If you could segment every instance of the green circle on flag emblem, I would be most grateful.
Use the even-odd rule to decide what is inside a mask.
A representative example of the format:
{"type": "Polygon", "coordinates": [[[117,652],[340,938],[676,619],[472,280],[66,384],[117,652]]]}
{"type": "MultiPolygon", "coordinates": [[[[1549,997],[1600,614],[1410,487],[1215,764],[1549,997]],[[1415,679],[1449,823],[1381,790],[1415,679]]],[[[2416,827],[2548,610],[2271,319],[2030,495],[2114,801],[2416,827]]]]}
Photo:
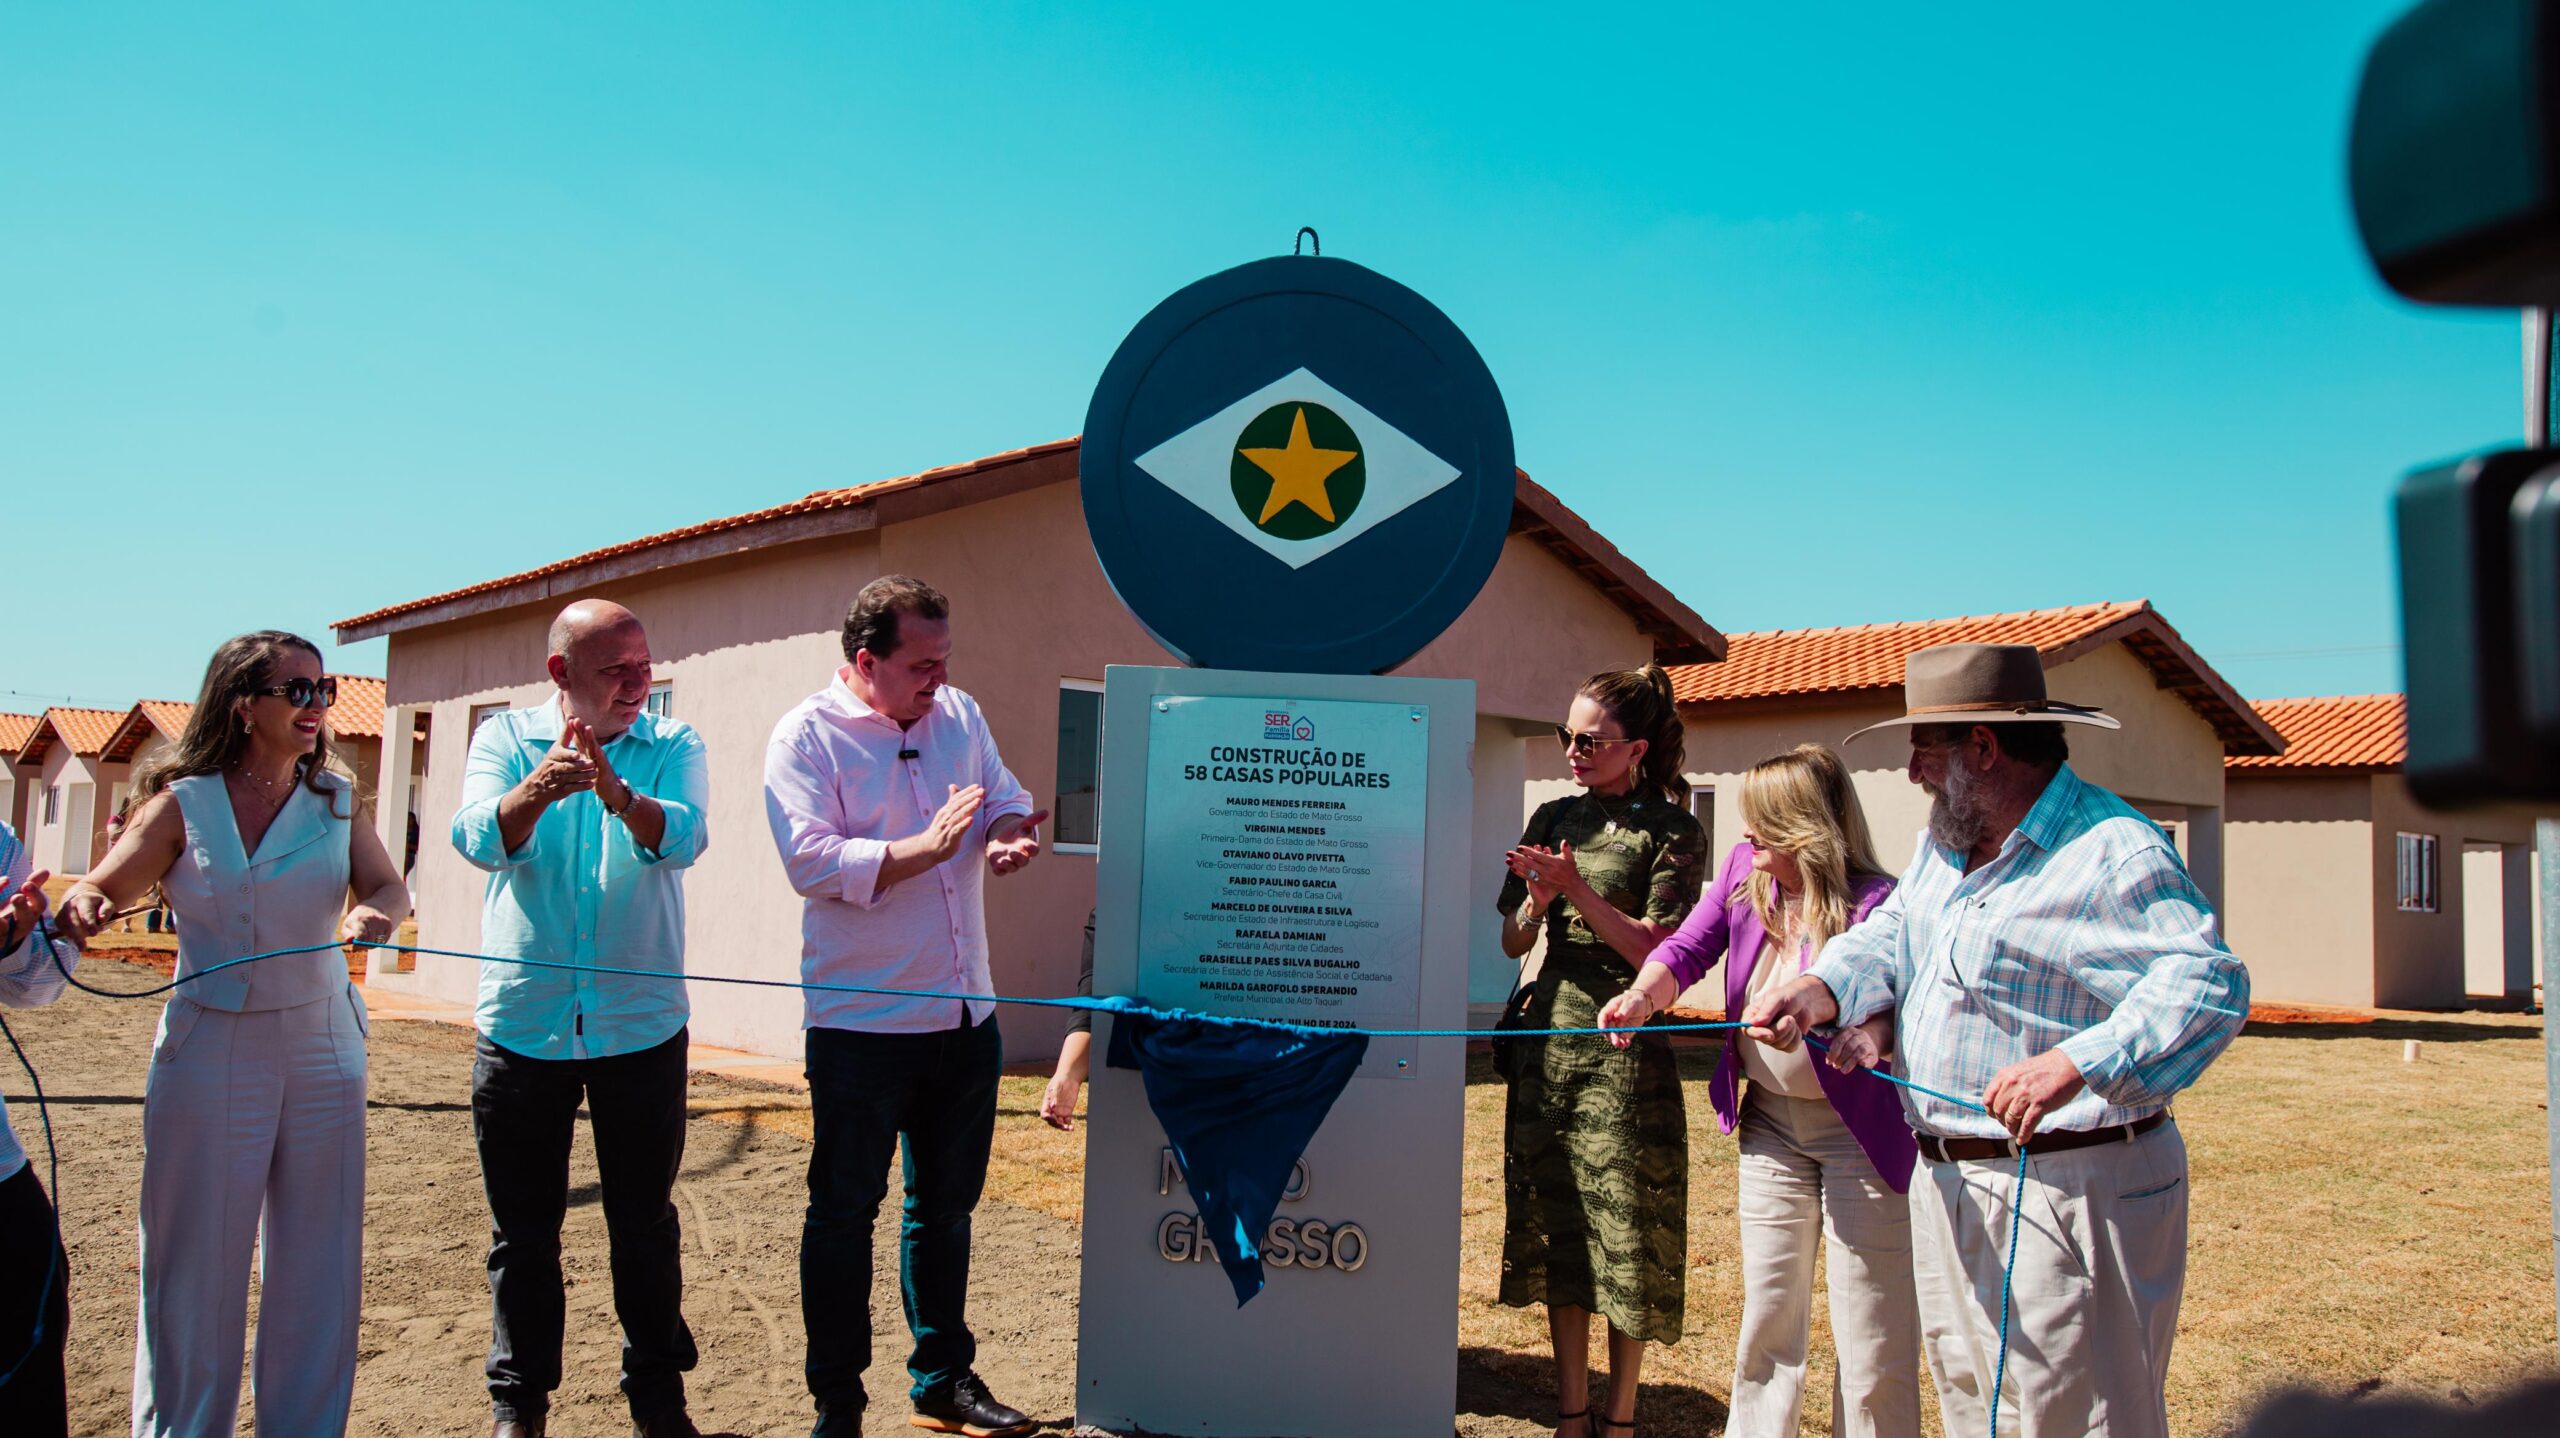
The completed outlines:
{"type": "Polygon", "coordinates": [[[1269,407],[1245,426],[1235,443],[1230,469],[1232,492],[1240,511],[1262,532],[1284,540],[1307,540],[1329,534],[1349,519],[1365,492],[1366,474],[1362,449],[1353,428],[1331,409],[1313,402],[1291,401],[1269,407]]]}

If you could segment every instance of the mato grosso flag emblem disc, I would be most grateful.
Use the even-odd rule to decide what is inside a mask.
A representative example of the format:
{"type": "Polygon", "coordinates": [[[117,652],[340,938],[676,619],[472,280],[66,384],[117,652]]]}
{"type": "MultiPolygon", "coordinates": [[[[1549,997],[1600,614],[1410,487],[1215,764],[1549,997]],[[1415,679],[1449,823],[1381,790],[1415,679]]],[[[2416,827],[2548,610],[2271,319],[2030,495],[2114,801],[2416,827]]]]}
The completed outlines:
{"type": "Polygon", "coordinates": [[[1474,347],[1436,307],[1401,285],[1345,260],[1288,257],[1255,262],[1199,281],[1164,301],[1136,327],[1108,365],[1088,413],[1080,460],[1083,507],[1097,554],[1117,593],[1161,644],[1191,665],[1291,672],[1370,673],[1391,669],[1438,636],[1473,600],[1498,559],[1517,491],[1511,435],[1500,393],[1474,347]]]}

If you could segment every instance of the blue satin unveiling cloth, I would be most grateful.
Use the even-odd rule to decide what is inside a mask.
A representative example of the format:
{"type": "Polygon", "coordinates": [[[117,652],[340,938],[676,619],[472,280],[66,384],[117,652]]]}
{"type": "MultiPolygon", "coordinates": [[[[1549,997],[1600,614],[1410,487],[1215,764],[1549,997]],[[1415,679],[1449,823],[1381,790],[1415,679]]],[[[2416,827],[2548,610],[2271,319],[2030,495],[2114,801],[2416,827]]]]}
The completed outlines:
{"type": "Polygon", "coordinates": [[[1129,999],[1101,999],[1093,1007],[1113,1015],[1107,1061],[1112,1067],[1138,1070],[1152,1112],[1168,1137],[1202,1223],[1241,1306],[1261,1291],[1265,1281],[1261,1242],[1297,1162],[1363,1058],[1368,1045],[1366,1034],[1283,1029],[1209,1016],[1165,1018],[1129,999]]]}

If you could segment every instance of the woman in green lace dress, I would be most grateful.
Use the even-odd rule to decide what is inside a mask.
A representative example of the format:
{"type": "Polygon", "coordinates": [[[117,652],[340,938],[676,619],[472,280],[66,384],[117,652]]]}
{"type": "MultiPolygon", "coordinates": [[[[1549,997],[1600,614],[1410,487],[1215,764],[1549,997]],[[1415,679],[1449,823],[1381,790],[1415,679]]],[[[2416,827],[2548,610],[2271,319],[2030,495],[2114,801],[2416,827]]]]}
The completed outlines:
{"type": "MultiPolygon", "coordinates": [[[[1505,1171],[1507,1217],[1500,1300],[1514,1307],[1545,1303],[1558,1366],[1558,1438],[1619,1438],[1632,1429],[1644,1345],[1681,1337],[1686,1259],[1686,1120],[1675,1058],[1663,1036],[1645,1036],[1622,1050],[1594,1035],[1522,1039],[1506,1114],[1505,1171]],[[1608,1320],[1610,1383],[1601,1414],[1591,1414],[1587,1378],[1592,1313],[1608,1320]]],[[[1506,862],[1511,874],[1501,893],[1504,950],[1523,957],[1543,931],[1547,945],[1526,1015],[1528,1029],[1593,1028],[1601,1006],[1626,988],[1653,947],[1675,930],[1699,898],[1705,875],[1705,834],[1685,806],[1682,727],[1666,672],[1652,667],[1597,675],[1581,687],[1559,732],[1579,792],[1539,807],[1506,862]]]]}

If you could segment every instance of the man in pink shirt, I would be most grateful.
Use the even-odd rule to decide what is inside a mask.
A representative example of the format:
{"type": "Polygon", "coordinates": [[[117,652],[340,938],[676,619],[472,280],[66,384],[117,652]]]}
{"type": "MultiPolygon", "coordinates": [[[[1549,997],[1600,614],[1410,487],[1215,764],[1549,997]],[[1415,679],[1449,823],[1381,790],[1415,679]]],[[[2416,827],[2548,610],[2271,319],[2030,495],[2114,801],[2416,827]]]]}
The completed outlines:
{"type": "MultiPolygon", "coordinates": [[[[1037,827],[1047,816],[1004,765],[975,700],[945,682],[952,645],[946,598],[921,580],[889,575],[863,587],[842,631],[847,666],[776,725],[765,760],[768,819],[788,875],[804,902],[802,974],[805,982],[991,996],[983,899],[984,874],[1014,872],[1039,854],[1037,827]]],[[[871,1360],[872,1229],[901,1137],[906,1146],[901,1285],[914,1346],[908,1361],[915,1427],[982,1438],[1030,1431],[1031,1419],[997,1401],[974,1372],[975,1340],[964,1320],[972,1221],[990,1154],[1002,1046],[989,999],[906,998],[805,990],[806,1061],[815,1130],[801,1260],[807,1379],[819,1411],[813,1438],[859,1434],[867,1396],[861,1379],[871,1360]]]]}

